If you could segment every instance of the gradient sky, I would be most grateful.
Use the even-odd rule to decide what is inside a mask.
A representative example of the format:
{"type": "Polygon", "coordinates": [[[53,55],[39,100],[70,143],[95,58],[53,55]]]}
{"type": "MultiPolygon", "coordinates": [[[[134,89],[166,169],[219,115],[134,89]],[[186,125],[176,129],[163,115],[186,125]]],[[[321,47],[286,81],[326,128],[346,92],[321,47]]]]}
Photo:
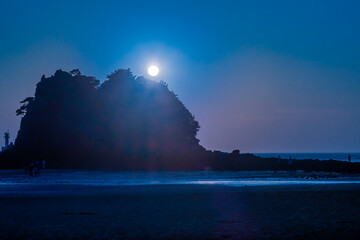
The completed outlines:
{"type": "Polygon", "coordinates": [[[208,149],[228,151],[239,149],[243,152],[360,152],[360,1],[217,1],[104,1],[0,1],[0,132],[10,129],[13,141],[19,128],[20,118],[15,116],[15,110],[20,106],[19,101],[34,94],[35,86],[42,74],[49,76],[58,69],[69,70],[79,68],[82,73],[95,76],[100,80],[117,68],[131,68],[135,75],[145,75],[149,64],[156,63],[161,71],[156,80],[164,80],[174,90],[200,123],[201,129],[198,136],[202,145],[208,149]]]}

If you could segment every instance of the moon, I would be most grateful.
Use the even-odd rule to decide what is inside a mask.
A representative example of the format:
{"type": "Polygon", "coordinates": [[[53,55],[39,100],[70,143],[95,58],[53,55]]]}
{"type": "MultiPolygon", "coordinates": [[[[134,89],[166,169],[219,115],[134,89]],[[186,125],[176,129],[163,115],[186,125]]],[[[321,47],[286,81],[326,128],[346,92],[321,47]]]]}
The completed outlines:
{"type": "Polygon", "coordinates": [[[158,75],[159,73],[159,68],[157,66],[153,65],[148,68],[148,73],[149,75],[154,77],[158,75]]]}

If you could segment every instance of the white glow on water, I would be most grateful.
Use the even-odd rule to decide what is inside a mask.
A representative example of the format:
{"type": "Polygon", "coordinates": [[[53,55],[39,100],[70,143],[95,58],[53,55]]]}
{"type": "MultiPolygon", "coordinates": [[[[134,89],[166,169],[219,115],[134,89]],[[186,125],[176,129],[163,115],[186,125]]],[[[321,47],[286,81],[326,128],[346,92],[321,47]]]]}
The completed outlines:
{"type": "Polygon", "coordinates": [[[216,185],[221,185],[238,187],[245,186],[264,186],[269,185],[289,185],[308,184],[345,184],[356,183],[360,183],[360,180],[354,181],[347,181],[325,180],[250,180],[230,181],[226,181],[218,180],[216,181],[194,181],[186,183],[183,184],[185,184],[216,185]]]}
{"type": "MultiPolygon", "coordinates": [[[[88,186],[118,186],[151,185],[218,185],[235,187],[256,186],[296,185],[317,184],[360,184],[360,175],[349,177],[344,177],[338,174],[333,173],[332,178],[323,175],[321,179],[310,179],[303,173],[302,177],[292,177],[286,172],[281,172],[277,173],[256,171],[252,172],[112,172],[90,171],[71,171],[45,170],[37,177],[24,177],[23,171],[0,171],[0,190],[7,188],[11,188],[24,186],[31,187],[52,185],[53,186],[79,185],[88,186]]],[[[320,175],[325,173],[317,173],[320,175]]]]}

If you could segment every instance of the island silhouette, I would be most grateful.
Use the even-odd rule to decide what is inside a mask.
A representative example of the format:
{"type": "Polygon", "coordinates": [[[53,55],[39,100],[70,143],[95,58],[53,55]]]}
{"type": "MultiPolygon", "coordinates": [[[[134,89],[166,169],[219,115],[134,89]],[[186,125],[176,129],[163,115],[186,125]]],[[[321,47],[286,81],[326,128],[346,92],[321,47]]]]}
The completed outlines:
{"type": "Polygon", "coordinates": [[[102,83],[94,77],[83,75],[77,68],[69,72],[58,70],[50,77],[42,76],[40,81],[36,86],[35,97],[28,97],[21,101],[21,106],[15,113],[22,117],[20,129],[13,147],[0,153],[0,168],[5,169],[23,168],[33,163],[46,161],[47,168],[62,169],[132,170],[290,170],[353,172],[360,172],[360,163],[355,163],[336,161],[303,160],[272,158],[262,158],[249,154],[241,154],[238,149],[230,153],[206,150],[199,142],[197,136],[200,126],[196,119],[165,82],[156,82],[140,76],[136,76],[128,69],[119,69],[107,76],[107,80],[102,83]]]}

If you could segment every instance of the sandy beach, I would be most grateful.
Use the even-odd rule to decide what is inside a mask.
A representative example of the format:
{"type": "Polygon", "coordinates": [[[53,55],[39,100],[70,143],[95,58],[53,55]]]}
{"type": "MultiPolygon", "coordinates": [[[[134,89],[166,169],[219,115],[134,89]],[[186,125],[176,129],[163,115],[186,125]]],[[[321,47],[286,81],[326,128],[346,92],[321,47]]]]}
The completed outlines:
{"type": "Polygon", "coordinates": [[[215,185],[177,184],[179,185],[115,186],[91,186],[77,185],[49,186],[33,186],[23,193],[16,190],[16,195],[8,192],[0,194],[0,239],[290,239],[357,239],[360,234],[360,184],[337,184],[261,186],[234,187],[215,185]]]}

